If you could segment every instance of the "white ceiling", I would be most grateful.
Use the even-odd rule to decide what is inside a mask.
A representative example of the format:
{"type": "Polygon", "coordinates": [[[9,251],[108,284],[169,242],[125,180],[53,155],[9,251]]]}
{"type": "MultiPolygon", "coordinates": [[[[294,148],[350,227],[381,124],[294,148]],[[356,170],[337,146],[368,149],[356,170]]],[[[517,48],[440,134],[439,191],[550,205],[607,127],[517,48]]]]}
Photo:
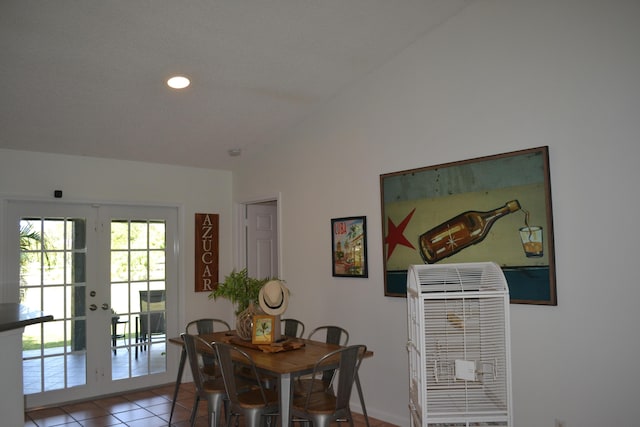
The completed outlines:
{"type": "Polygon", "coordinates": [[[229,170],[239,158],[228,157],[228,149],[241,148],[246,156],[258,145],[272,143],[332,97],[389,60],[420,37],[461,10],[470,0],[26,0],[4,0],[0,1],[0,148],[104,157],[229,170]],[[166,87],[165,80],[174,73],[183,73],[192,79],[191,87],[179,93],[166,87]]]}

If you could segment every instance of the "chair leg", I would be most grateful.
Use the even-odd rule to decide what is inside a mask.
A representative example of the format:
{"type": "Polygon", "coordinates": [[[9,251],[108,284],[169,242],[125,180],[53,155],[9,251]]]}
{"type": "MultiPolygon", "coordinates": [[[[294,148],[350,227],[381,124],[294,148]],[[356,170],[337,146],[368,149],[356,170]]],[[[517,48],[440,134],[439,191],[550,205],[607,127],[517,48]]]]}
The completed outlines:
{"type": "Polygon", "coordinates": [[[254,412],[249,413],[251,414],[245,414],[245,425],[248,426],[260,426],[261,424],[261,415],[254,412]]]}
{"type": "Polygon", "coordinates": [[[208,396],[208,402],[207,400],[208,408],[208,419],[210,427],[218,427],[222,411],[223,405],[226,407],[225,398],[221,395],[216,395],[214,396],[208,396]]]}
{"type": "Polygon", "coordinates": [[[230,420],[231,415],[229,411],[230,411],[230,405],[229,400],[225,398],[223,401],[224,420],[225,422],[224,423],[225,427],[228,423],[229,418],[230,420]]]}
{"type": "Polygon", "coordinates": [[[193,407],[192,408],[190,419],[190,426],[193,427],[194,427],[197,413],[198,406],[200,398],[198,395],[196,395],[193,407]]]}

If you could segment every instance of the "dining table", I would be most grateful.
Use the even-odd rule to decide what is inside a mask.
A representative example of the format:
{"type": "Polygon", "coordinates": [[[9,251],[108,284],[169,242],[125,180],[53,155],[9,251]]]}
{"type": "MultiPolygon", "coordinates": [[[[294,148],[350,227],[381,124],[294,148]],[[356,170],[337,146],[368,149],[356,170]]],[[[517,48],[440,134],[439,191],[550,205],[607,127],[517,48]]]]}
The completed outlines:
{"type": "MultiPolygon", "coordinates": [[[[288,426],[291,419],[291,402],[293,394],[292,380],[298,376],[312,373],[317,361],[323,356],[332,351],[341,348],[341,346],[308,339],[283,337],[281,341],[269,344],[254,344],[250,341],[241,339],[233,330],[202,334],[198,335],[209,343],[223,342],[235,345],[251,356],[257,369],[261,373],[278,378],[278,391],[280,410],[280,417],[278,417],[278,425],[288,426]]],[[[181,345],[182,349],[171,409],[169,424],[172,418],[186,362],[186,353],[181,336],[168,339],[171,343],[181,345]]],[[[366,424],[369,427],[369,421],[365,406],[363,393],[358,373],[356,373],[355,382],[366,424]]],[[[363,357],[368,358],[373,356],[373,351],[367,351],[363,357]]],[[[335,366],[327,365],[326,369],[336,369],[337,361],[335,366]]]]}

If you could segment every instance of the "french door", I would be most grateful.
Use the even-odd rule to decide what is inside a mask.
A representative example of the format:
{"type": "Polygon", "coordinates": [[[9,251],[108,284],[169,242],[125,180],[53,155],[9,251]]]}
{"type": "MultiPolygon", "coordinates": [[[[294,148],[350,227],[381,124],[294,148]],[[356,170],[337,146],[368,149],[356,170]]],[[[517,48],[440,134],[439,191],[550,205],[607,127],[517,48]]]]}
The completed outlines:
{"type": "Polygon", "coordinates": [[[54,316],[53,321],[26,327],[23,336],[23,381],[27,408],[52,404],[170,382],[174,377],[173,368],[178,362],[168,361],[167,338],[177,331],[175,310],[177,295],[177,212],[176,208],[22,202],[8,202],[6,219],[7,251],[11,278],[6,282],[14,284],[20,302],[32,308],[54,316]]]}

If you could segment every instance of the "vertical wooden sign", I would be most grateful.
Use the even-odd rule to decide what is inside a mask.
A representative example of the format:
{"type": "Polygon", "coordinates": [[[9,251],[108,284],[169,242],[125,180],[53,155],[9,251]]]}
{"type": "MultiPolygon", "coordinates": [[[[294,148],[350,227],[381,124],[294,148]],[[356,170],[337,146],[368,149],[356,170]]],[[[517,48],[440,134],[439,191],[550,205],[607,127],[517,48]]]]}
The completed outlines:
{"type": "Polygon", "coordinates": [[[219,214],[211,214],[195,213],[195,292],[209,292],[213,291],[218,282],[219,274],[219,214]]]}

